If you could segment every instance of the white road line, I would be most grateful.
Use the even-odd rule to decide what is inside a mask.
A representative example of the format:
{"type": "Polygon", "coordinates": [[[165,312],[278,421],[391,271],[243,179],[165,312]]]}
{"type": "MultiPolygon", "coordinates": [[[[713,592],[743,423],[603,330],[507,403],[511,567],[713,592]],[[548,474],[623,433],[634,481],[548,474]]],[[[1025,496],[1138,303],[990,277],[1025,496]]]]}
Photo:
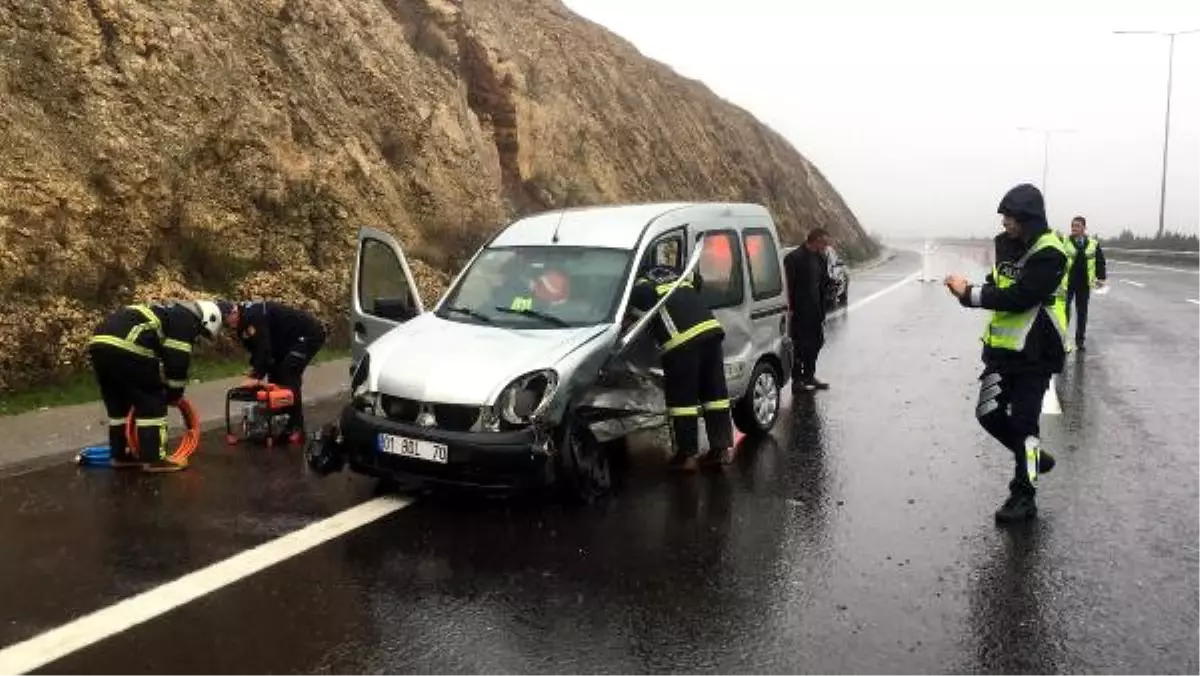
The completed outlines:
{"type": "Polygon", "coordinates": [[[1146,285],[1143,283],[1125,279],[1120,279],[1119,282],[1140,288],[1142,288],[1146,285]]]}
{"type": "Polygon", "coordinates": [[[1187,301],[1188,302],[1193,304],[1200,305],[1200,300],[1194,299],[1186,299],[1187,301]]]}
{"type": "Polygon", "coordinates": [[[271,541],[99,610],[0,651],[0,674],[26,673],[197,599],[406,507],[413,503],[411,499],[394,496],[383,496],[361,504],[271,541]]]}
{"type": "Polygon", "coordinates": [[[843,308],[837,310],[829,314],[827,318],[831,318],[846,314],[863,306],[889,293],[898,289],[904,285],[916,280],[922,275],[921,270],[910,274],[894,284],[864,298],[856,301],[843,308]]]}
{"type": "Polygon", "coordinates": [[[1062,410],[1056,391],[1057,383],[1057,376],[1052,376],[1050,384],[1043,398],[1042,415],[1062,415],[1062,410]]]}
{"type": "Polygon", "coordinates": [[[1168,271],[1187,274],[1196,274],[1200,275],[1200,270],[1184,269],[1151,264],[1138,263],[1120,260],[1109,259],[1106,265],[1125,265],[1151,269],[1168,271]]]}

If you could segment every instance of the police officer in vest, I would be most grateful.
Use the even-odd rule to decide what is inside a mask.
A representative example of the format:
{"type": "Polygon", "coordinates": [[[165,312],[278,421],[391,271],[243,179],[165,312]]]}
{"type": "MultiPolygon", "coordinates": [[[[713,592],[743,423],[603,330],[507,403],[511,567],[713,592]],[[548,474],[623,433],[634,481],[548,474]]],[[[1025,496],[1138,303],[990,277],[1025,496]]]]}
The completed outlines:
{"type": "MultiPolygon", "coordinates": [[[[656,318],[650,322],[652,334],[660,347],[664,379],[664,394],[674,437],[675,451],[670,461],[671,468],[689,472],[695,471],[699,465],[727,465],[733,461],[733,429],[724,370],[723,347],[724,330],[693,285],[686,279],[660,309],[656,318]],[[698,418],[702,413],[711,450],[701,459],[697,457],[699,450],[699,431],[698,418]]],[[[679,276],[668,267],[651,267],[643,272],[636,281],[630,297],[630,313],[635,319],[650,311],[679,276]]]]}
{"type": "Polygon", "coordinates": [[[1081,351],[1085,350],[1085,342],[1090,295],[1091,289],[1101,287],[1107,283],[1106,261],[1098,239],[1086,234],[1086,219],[1082,216],[1076,216],[1071,223],[1071,237],[1064,242],[1065,249],[1068,256],[1068,287],[1066,301],[1066,312],[1069,320],[1073,304],[1076,308],[1075,327],[1075,346],[1081,351]]]}
{"type": "Polygon", "coordinates": [[[1015,473],[1009,485],[1010,495],[994,516],[1000,522],[1014,522],[1036,517],[1037,509],[1035,498],[1038,475],[1050,472],[1055,463],[1053,456],[1041,446],[1039,424],[1043,398],[1048,388],[1052,374],[1062,372],[1068,347],[1065,303],[1068,258],[1061,240],[1047,225],[1042,193],[1031,184],[1021,184],[1008,191],[998,206],[1005,232],[995,238],[995,265],[982,286],[971,285],[962,275],[948,275],[944,283],[965,307],[990,309],[992,313],[982,339],[985,368],[980,378],[980,393],[975,413],[981,425],[1015,455],[1015,473]]]}
{"type": "Polygon", "coordinates": [[[91,363],[108,416],[111,466],[115,468],[140,468],[153,472],[168,472],[183,469],[166,458],[167,406],[181,400],[187,383],[192,350],[199,337],[215,339],[221,325],[221,313],[215,302],[202,300],[126,306],[112,313],[98,326],[89,342],[88,350],[91,363]],[[129,449],[125,432],[126,418],[132,409],[140,457],[135,457],[129,449]]]}

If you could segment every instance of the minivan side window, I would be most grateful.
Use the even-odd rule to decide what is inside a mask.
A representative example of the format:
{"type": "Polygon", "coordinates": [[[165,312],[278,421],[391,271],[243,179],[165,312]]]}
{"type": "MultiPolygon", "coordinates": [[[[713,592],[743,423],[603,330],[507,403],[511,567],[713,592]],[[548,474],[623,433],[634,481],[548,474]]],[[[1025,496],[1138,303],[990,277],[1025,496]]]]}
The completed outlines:
{"type": "Polygon", "coordinates": [[[778,296],[783,290],[783,283],[778,254],[774,239],[766,228],[747,228],[744,232],[744,245],[751,284],[752,297],[757,301],[778,296]]]}
{"type": "Polygon", "coordinates": [[[716,309],[740,305],[744,297],[741,249],[736,232],[729,230],[708,231],[702,234],[704,247],[697,270],[702,279],[701,293],[710,309],[716,309]]]}

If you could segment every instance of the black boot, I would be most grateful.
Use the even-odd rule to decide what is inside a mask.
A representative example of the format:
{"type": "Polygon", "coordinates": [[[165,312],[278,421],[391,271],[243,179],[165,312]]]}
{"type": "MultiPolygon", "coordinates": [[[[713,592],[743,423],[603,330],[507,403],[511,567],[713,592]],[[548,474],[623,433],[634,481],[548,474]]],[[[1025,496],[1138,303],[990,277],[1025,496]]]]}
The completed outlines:
{"type": "Polygon", "coordinates": [[[995,513],[995,518],[998,523],[1016,523],[1036,518],[1038,513],[1035,497],[1036,490],[1026,482],[1021,482],[1015,479],[1010,484],[1010,495],[1003,504],[995,513]]]}
{"type": "Polygon", "coordinates": [[[1050,452],[1043,448],[1040,451],[1038,463],[1038,475],[1047,474],[1052,471],[1056,464],[1056,461],[1050,452]]]}
{"type": "Polygon", "coordinates": [[[110,455],[110,466],[114,469],[141,469],[146,463],[134,455],[128,447],[124,423],[119,426],[110,424],[109,431],[110,455]]]}
{"type": "Polygon", "coordinates": [[[684,473],[691,473],[696,472],[699,466],[697,454],[689,454],[676,451],[666,465],[670,471],[684,473]]]}
{"type": "Polygon", "coordinates": [[[163,426],[139,426],[137,430],[138,436],[138,444],[142,460],[147,463],[142,470],[146,472],[158,473],[178,471],[183,469],[184,465],[176,463],[167,458],[166,439],[166,429],[164,424],[163,426]]]}

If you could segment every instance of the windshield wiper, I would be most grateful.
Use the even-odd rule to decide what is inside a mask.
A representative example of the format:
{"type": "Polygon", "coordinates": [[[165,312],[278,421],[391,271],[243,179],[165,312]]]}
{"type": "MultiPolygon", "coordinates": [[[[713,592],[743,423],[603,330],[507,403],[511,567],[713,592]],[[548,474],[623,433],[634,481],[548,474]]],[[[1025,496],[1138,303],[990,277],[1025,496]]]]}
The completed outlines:
{"type": "Polygon", "coordinates": [[[460,306],[453,306],[446,309],[447,312],[463,314],[480,320],[492,325],[496,322],[493,319],[479,312],[469,308],[460,306]]]}
{"type": "Polygon", "coordinates": [[[498,306],[494,307],[498,311],[510,314],[528,315],[542,320],[560,327],[568,328],[571,324],[562,319],[546,313],[531,309],[516,309],[508,307],[498,306]]]}

